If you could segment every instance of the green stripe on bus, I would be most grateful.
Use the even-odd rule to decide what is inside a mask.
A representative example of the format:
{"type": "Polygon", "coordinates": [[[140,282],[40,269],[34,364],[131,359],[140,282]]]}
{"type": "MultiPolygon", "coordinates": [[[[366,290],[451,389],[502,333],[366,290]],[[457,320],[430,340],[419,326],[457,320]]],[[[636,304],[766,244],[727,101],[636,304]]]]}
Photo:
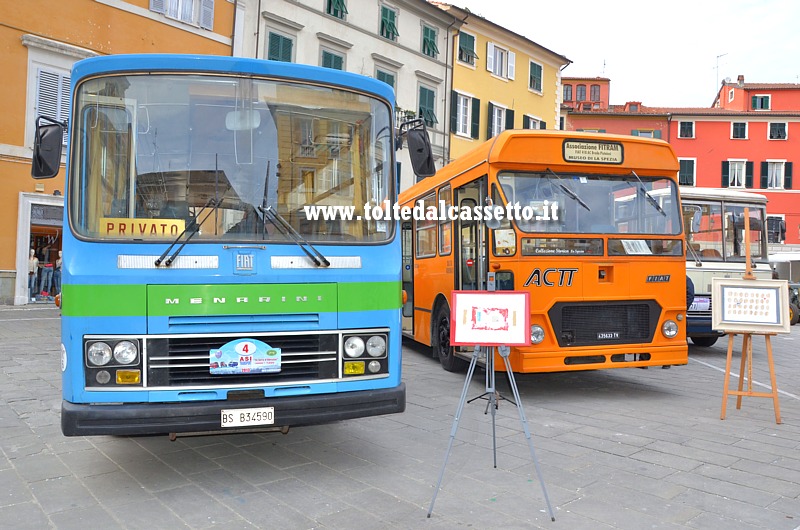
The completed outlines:
{"type": "Polygon", "coordinates": [[[62,296],[62,315],[71,317],[92,316],[125,317],[141,316],[206,315],[312,313],[341,311],[345,312],[396,309],[401,306],[401,282],[359,282],[348,283],[288,284],[162,285],[64,285],[62,296]]]}

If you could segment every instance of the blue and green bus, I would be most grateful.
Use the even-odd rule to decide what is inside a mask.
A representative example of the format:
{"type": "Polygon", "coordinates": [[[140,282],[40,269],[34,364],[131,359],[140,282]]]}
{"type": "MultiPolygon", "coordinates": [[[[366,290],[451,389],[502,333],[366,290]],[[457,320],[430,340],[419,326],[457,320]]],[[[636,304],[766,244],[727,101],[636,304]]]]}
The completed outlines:
{"type": "MultiPolygon", "coordinates": [[[[384,83],[360,75],[304,65],[230,57],[171,55],[118,55],[82,60],[72,69],[69,125],[38,117],[32,172],[34,178],[50,178],[60,171],[63,144],[67,146],[62,283],[62,431],[66,436],[180,433],[288,427],[400,412],[405,409],[405,386],[401,378],[401,251],[397,223],[365,219],[363,209],[396,198],[396,143],[393,89],[384,83]],[[303,208],[308,206],[352,208],[353,221],[307,219],[303,208]]],[[[427,133],[417,120],[399,133],[408,136],[414,168],[432,167],[427,133]]]]}

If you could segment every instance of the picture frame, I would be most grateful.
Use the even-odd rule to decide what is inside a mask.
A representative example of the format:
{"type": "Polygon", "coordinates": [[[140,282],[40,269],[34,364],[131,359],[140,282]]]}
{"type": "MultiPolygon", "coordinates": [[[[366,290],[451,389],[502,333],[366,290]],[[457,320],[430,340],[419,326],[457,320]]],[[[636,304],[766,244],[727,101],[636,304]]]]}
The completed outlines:
{"type": "Polygon", "coordinates": [[[771,334],[772,333],[790,333],[788,287],[788,282],[784,280],[766,280],[735,278],[712,278],[712,328],[719,331],[727,332],[771,334]]]}
{"type": "Polygon", "coordinates": [[[450,338],[451,345],[469,346],[473,345],[490,346],[530,346],[530,293],[522,291],[452,291],[450,338]]]}

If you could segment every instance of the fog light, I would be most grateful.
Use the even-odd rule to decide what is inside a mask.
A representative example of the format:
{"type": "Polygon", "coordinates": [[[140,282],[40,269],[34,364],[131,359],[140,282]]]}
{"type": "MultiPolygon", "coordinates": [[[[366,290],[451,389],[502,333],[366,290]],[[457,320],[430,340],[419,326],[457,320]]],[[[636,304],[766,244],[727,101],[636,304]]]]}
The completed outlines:
{"type": "Polygon", "coordinates": [[[141,375],[139,370],[117,370],[116,375],[116,384],[138,384],[141,379],[141,375]]]}
{"type": "Polygon", "coordinates": [[[358,357],[362,355],[365,349],[365,345],[363,339],[356,336],[346,338],[344,345],[344,353],[349,357],[353,358],[358,357]]]}
{"type": "Polygon", "coordinates": [[[111,377],[109,372],[105,370],[102,370],[97,372],[95,377],[97,382],[100,384],[106,384],[110,381],[111,377]]]}
{"type": "Polygon", "coordinates": [[[373,373],[377,373],[381,370],[381,365],[379,361],[375,360],[371,361],[370,361],[367,367],[370,372],[373,373]]]}
{"type": "Polygon", "coordinates": [[[343,373],[346,375],[360,375],[365,373],[365,363],[362,361],[345,361],[343,368],[343,373]]]}
{"type": "Polygon", "coordinates": [[[89,346],[87,353],[87,358],[90,363],[97,366],[102,366],[108,363],[111,359],[112,355],[112,351],[110,346],[103,342],[95,342],[89,346]]]}
{"type": "Polygon", "coordinates": [[[665,337],[670,338],[675,337],[678,333],[679,329],[678,325],[675,321],[671,320],[666,320],[662,326],[662,332],[665,337]]]}
{"type": "Polygon", "coordinates": [[[535,325],[531,325],[531,344],[538,344],[543,341],[545,336],[545,332],[543,328],[539,325],[533,324],[535,325]]]}

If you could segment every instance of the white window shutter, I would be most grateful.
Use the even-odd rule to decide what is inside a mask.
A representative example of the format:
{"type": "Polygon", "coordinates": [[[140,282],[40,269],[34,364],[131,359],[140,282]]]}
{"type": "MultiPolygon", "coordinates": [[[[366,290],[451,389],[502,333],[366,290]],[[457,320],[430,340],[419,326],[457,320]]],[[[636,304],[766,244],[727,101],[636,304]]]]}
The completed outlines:
{"type": "Polygon", "coordinates": [[[494,71],[494,46],[492,42],[487,42],[486,66],[488,71],[494,71]]]}
{"type": "Polygon", "coordinates": [[[201,0],[200,10],[199,17],[199,26],[205,29],[213,30],[214,14],[214,0],[201,0]]]}
{"type": "Polygon", "coordinates": [[[59,99],[59,75],[56,73],[40,69],[38,73],[37,85],[36,108],[36,116],[44,116],[56,120],[60,118],[58,113],[59,99]]]}
{"type": "Polygon", "coordinates": [[[507,70],[508,74],[508,78],[513,80],[515,77],[515,53],[508,50],[508,66],[507,70]]]}
{"type": "Polygon", "coordinates": [[[157,13],[162,13],[162,14],[166,12],[165,0],[150,0],[150,10],[157,13]]]}

